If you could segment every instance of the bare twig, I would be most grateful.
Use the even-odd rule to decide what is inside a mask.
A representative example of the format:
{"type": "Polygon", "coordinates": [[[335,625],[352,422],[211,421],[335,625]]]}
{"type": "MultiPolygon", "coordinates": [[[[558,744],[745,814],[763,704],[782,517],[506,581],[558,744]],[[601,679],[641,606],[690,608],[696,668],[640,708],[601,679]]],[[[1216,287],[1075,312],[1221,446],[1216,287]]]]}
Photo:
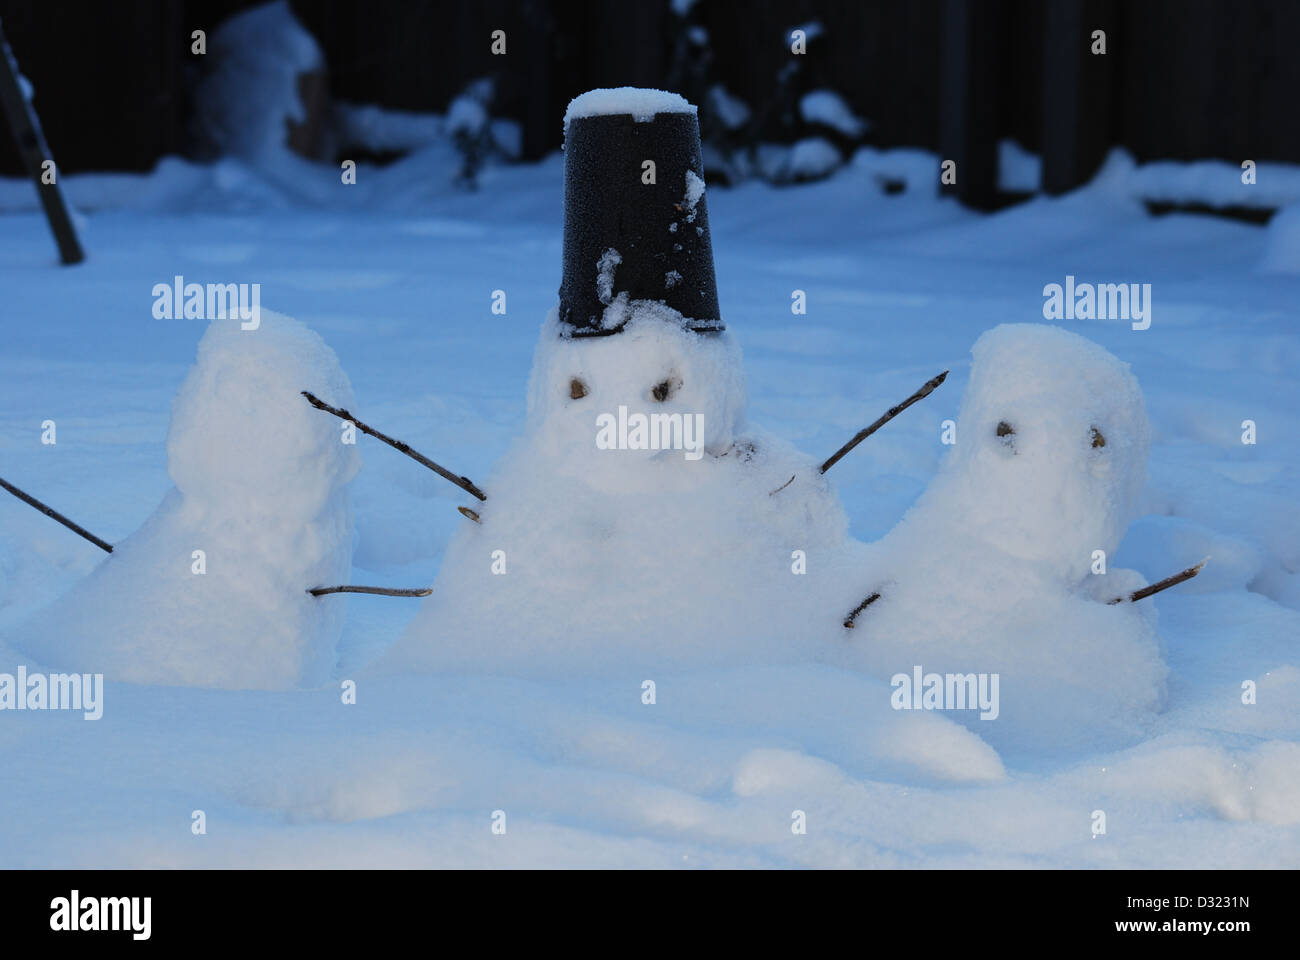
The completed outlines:
{"type": "Polygon", "coordinates": [[[432,588],[390,588],[348,585],[336,586],[311,588],[307,592],[316,597],[329,594],[350,593],[402,597],[423,597],[432,594],[432,588]]]}
{"type": "Polygon", "coordinates": [[[819,473],[824,474],[844,456],[865,439],[908,407],[927,396],[944,381],[949,371],[945,371],[928,381],[914,393],[899,404],[891,408],[873,423],[862,430],[821,465],[819,473]]]}
{"type": "Polygon", "coordinates": [[[476,523],[481,523],[480,515],[476,511],[464,506],[458,506],[458,511],[464,516],[476,523]]]}
{"type": "Polygon", "coordinates": [[[414,450],[407,444],[389,436],[361,422],[345,409],[333,407],[325,403],[308,391],[301,391],[303,395],[312,406],[352,423],[361,431],[382,441],[415,460],[482,501],[487,499],[485,494],[466,477],[456,475],[414,450]]]}
{"type": "Polygon", "coordinates": [[[106,552],[112,553],[114,547],[50,507],[0,478],[0,486],[15,496],[97,546],[106,552]]]}
{"type": "Polygon", "coordinates": [[[796,475],[792,475],[791,478],[779,487],[769,493],[769,496],[773,495],[789,486],[795,479],[796,475]]]}
{"type": "Polygon", "coordinates": [[[880,592],[873,592],[847,616],[843,624],[844,628],[853,629],[855,626],[856,617],[870,605],[880,598],[880,592]]]}
{"type": "MultiPolygon", "coordinates": [[[[1210,558],[1207,557],[1199,563],[1174,575],[1135,591],[1126,597],[1120,597],[1107,601],[1108,605],[1118,604],[1125,601],[1135,602],[1160,592],[1194,577],[1201,571],[1210,558]]],[[[847,616],[843,624],[847,628],[854,628],[857,616],[881,596],[879,592],[873,592],[847,616]]]]}
{"type": "Polygon", "coordinates": [[[1162,591],[1197,576],[1210,558],[1206,557],[1199,563],[1178,573],[1133,592],[1128,597],[1118,597],[1108,601],[1108,605],[1113,605],[1126,601],[1135,602],[1162,591]]]}

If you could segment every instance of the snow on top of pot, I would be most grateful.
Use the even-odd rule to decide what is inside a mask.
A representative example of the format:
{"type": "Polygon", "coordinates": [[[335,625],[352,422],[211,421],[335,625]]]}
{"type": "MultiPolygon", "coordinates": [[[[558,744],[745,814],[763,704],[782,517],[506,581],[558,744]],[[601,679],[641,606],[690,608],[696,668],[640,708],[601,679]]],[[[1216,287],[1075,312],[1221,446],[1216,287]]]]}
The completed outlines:
{"type": "Polygon", "coordinates": [[[696,114],[697,108],[678,94],[651,88],[621,87],[593,89],[582,94],[570,101],[564,119],[564,125],[567,132],[570,120],[587,117],[631,114],[637,122],[648,122],[660,113],[696,114]]]}

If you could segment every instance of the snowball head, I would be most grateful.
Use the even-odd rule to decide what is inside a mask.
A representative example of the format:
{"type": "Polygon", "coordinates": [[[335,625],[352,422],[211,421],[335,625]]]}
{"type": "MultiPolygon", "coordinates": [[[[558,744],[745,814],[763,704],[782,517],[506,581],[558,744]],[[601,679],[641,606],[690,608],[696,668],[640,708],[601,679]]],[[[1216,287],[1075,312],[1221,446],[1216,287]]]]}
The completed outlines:
{"type": "Polygon", "coordinates": [[[740,349],[729,333],[699,334],[682,328],[674,311],[637,302],[629,310],[630,317],[620,333],[596,337],[569,337],[552,310],[540,334],[529,384],[528,433],[558,469],[597,490],[630,492],[694,482],[682,467],[688,441],[704,456],[721,456],[731,447],[742,419],[746,396],[740,349]],[[682,449],[632,449],[634,441],[611,452],[609,441],[619,441],[619,422],[634,422],[639,417],[657,417],[675,439],[681,426],[682,449]]]}
{"type": "Polygon", "coordinates": [[[353,406],[351,387],[334,353],[314,331],[291,318],[262,309],[259,328],[245,331],[238,320],[214,320],[198,345],[197,360],[174,399],[167,441],[168,471],[179,493],[215,514],[244,512],[252,505],[274,503],[277,515],[286,522],[304,523],[318,513],[335,488],[351,480],[361,466],[355,444],[341,444],[341,421],[313,408],[300,393],[306,389],[333,406],[353,406]]]}
{"type": "Polygon", "coordinates": [[[1065,582],[1076,583],[1087,574],[1094,550],[1114,551],[1133,517],[1145,478],[1150,435],[1142,395],[1130,368],[1098,345],[1058,327],[1033,324],[1000,325],[981,336],[974,346],[972,371],[959,414],[956,445],[923,501],[924,509],[952,529],[1055,572],[1065,582]]]}

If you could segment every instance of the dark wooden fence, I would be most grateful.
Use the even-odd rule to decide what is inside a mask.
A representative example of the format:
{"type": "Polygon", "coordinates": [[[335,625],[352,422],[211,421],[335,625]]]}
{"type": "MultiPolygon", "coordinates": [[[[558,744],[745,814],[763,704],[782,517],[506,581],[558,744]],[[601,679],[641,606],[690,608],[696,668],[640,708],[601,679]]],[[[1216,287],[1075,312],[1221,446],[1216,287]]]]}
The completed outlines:
{"type": "MultiPolygon", "coordinates": [[[[977,206],[994,203],[995,144],[1010,136],[1043,157],[1045,188],[1058,192],[1087,180],[1111,145],[1125,145],[1139,160],[1217,158],[1300,162],[1300,2],[1290,0],[700,0],[692,16],[709,31],[713,73],[735,94],[758,106],[773,95],[774,77],[790,56],[786,31],[815,19],[825,31],[804,65],[817,81],[837,90],[873,125],[872,143],[926,147],[959,161],[963,199],[977,206]],[[1089,53],[1091,30],[1106,30],[1107,55],[1089,53]]],[[[465,0],[301,0],[292,7],[325,49],[334,97],[414,110],[440,110],[471,79],[492,74],[498,78],[499,111],[523,122],[525,155],[535,158],[558,147],[566,100],[592,86],[665,85],[671,72],[674,22],[668,2],[465,0]],[[508,54],[494,58],[488,46],[494,28],[507,31],[508,54]]],[[[147,170],[160,156],[190,150],[190,90],[196,67],[188,50],[191,29],[211,29],[232,12],[253,5],[245,0],[122,0],[110,3],[63,0],[0,0],[0,15],[23,70],[37,87],[36,105],[60,168],[147,170]]],[[[22,170],[13,143],[0,136],[0,172],[14,176],[22,170]]]]}

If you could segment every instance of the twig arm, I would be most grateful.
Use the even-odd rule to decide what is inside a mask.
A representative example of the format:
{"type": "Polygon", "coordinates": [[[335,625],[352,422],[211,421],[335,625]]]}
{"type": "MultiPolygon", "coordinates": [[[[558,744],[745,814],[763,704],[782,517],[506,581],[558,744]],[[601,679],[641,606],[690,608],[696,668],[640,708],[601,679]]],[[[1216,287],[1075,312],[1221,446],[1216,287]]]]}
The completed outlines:
{"type": "Polygon", "coordinates": [[[911,405],[926,397],[944,381],[949,371],[945,371],[924,384],[913,394],[896,406],[892,407],[873,423],[859,432],[820,466],[820,473],[825,473],[856,446],[911,405]]]}
{"type": "Polygon", "coordinates": [[[0,478],[0,486],[18,498],[56,521],[106,552],[112,553],[113,546],[40,501],[0,478]]]}
{"type": "Polygon", "coordinates": [[[432,588],[391,588],[350,585],[339,585],[335,586],[310,588],[307,592],[313,596],[317,597],[330,594],[349,593],[402,597],[421,597],[431,595],[432,588]]]}
{"type": "Polygon", "coordinates": [[[362,422],[345,409],[334,407],[324,402],[308,391],[300,391],[312,406],[352,423],[362,432],[378,439],[410,457],[482,501],[487,499],[485,494],[466,477],[456,475],[413,449],[405,443],[379,431],[362,422]]]}
{"type": "MultiPolygon", "coordinates": [[[[1208,557],[1199,563],[1178,573],[1142,588],[1134,591],[1126,597],[1118,597],[1107,601],[1108,605],[1118,604],[1125,601],[1135,602],[1160,592],[1195,577],[1201,571],[1208,561],[1208,557]]],[[[843,626],[850,629],[854,628],[856,618],[868,607],[881,598],[880,592],[873,592],[851,611],[844,621],[843,626]]]]}
{"type": "Polygon", "coordinates": [[[1192,578],[1199,574],[1210,558],[1206,557],[1200,563],[1133,592],[1126,597],[1118,597],[1107,601],[1108,605],[1113,605],[1126,601],[1135,602],[1155,594],[1192,578]]]}
{"type": "Polygon", "coordinates": [[[844,621],[843,626],[848,629],[854,629],[857,616],[873,603],[878,600],[881,596],[879,592],[873,592],[865,599],[848,615],[844,621]]]}

